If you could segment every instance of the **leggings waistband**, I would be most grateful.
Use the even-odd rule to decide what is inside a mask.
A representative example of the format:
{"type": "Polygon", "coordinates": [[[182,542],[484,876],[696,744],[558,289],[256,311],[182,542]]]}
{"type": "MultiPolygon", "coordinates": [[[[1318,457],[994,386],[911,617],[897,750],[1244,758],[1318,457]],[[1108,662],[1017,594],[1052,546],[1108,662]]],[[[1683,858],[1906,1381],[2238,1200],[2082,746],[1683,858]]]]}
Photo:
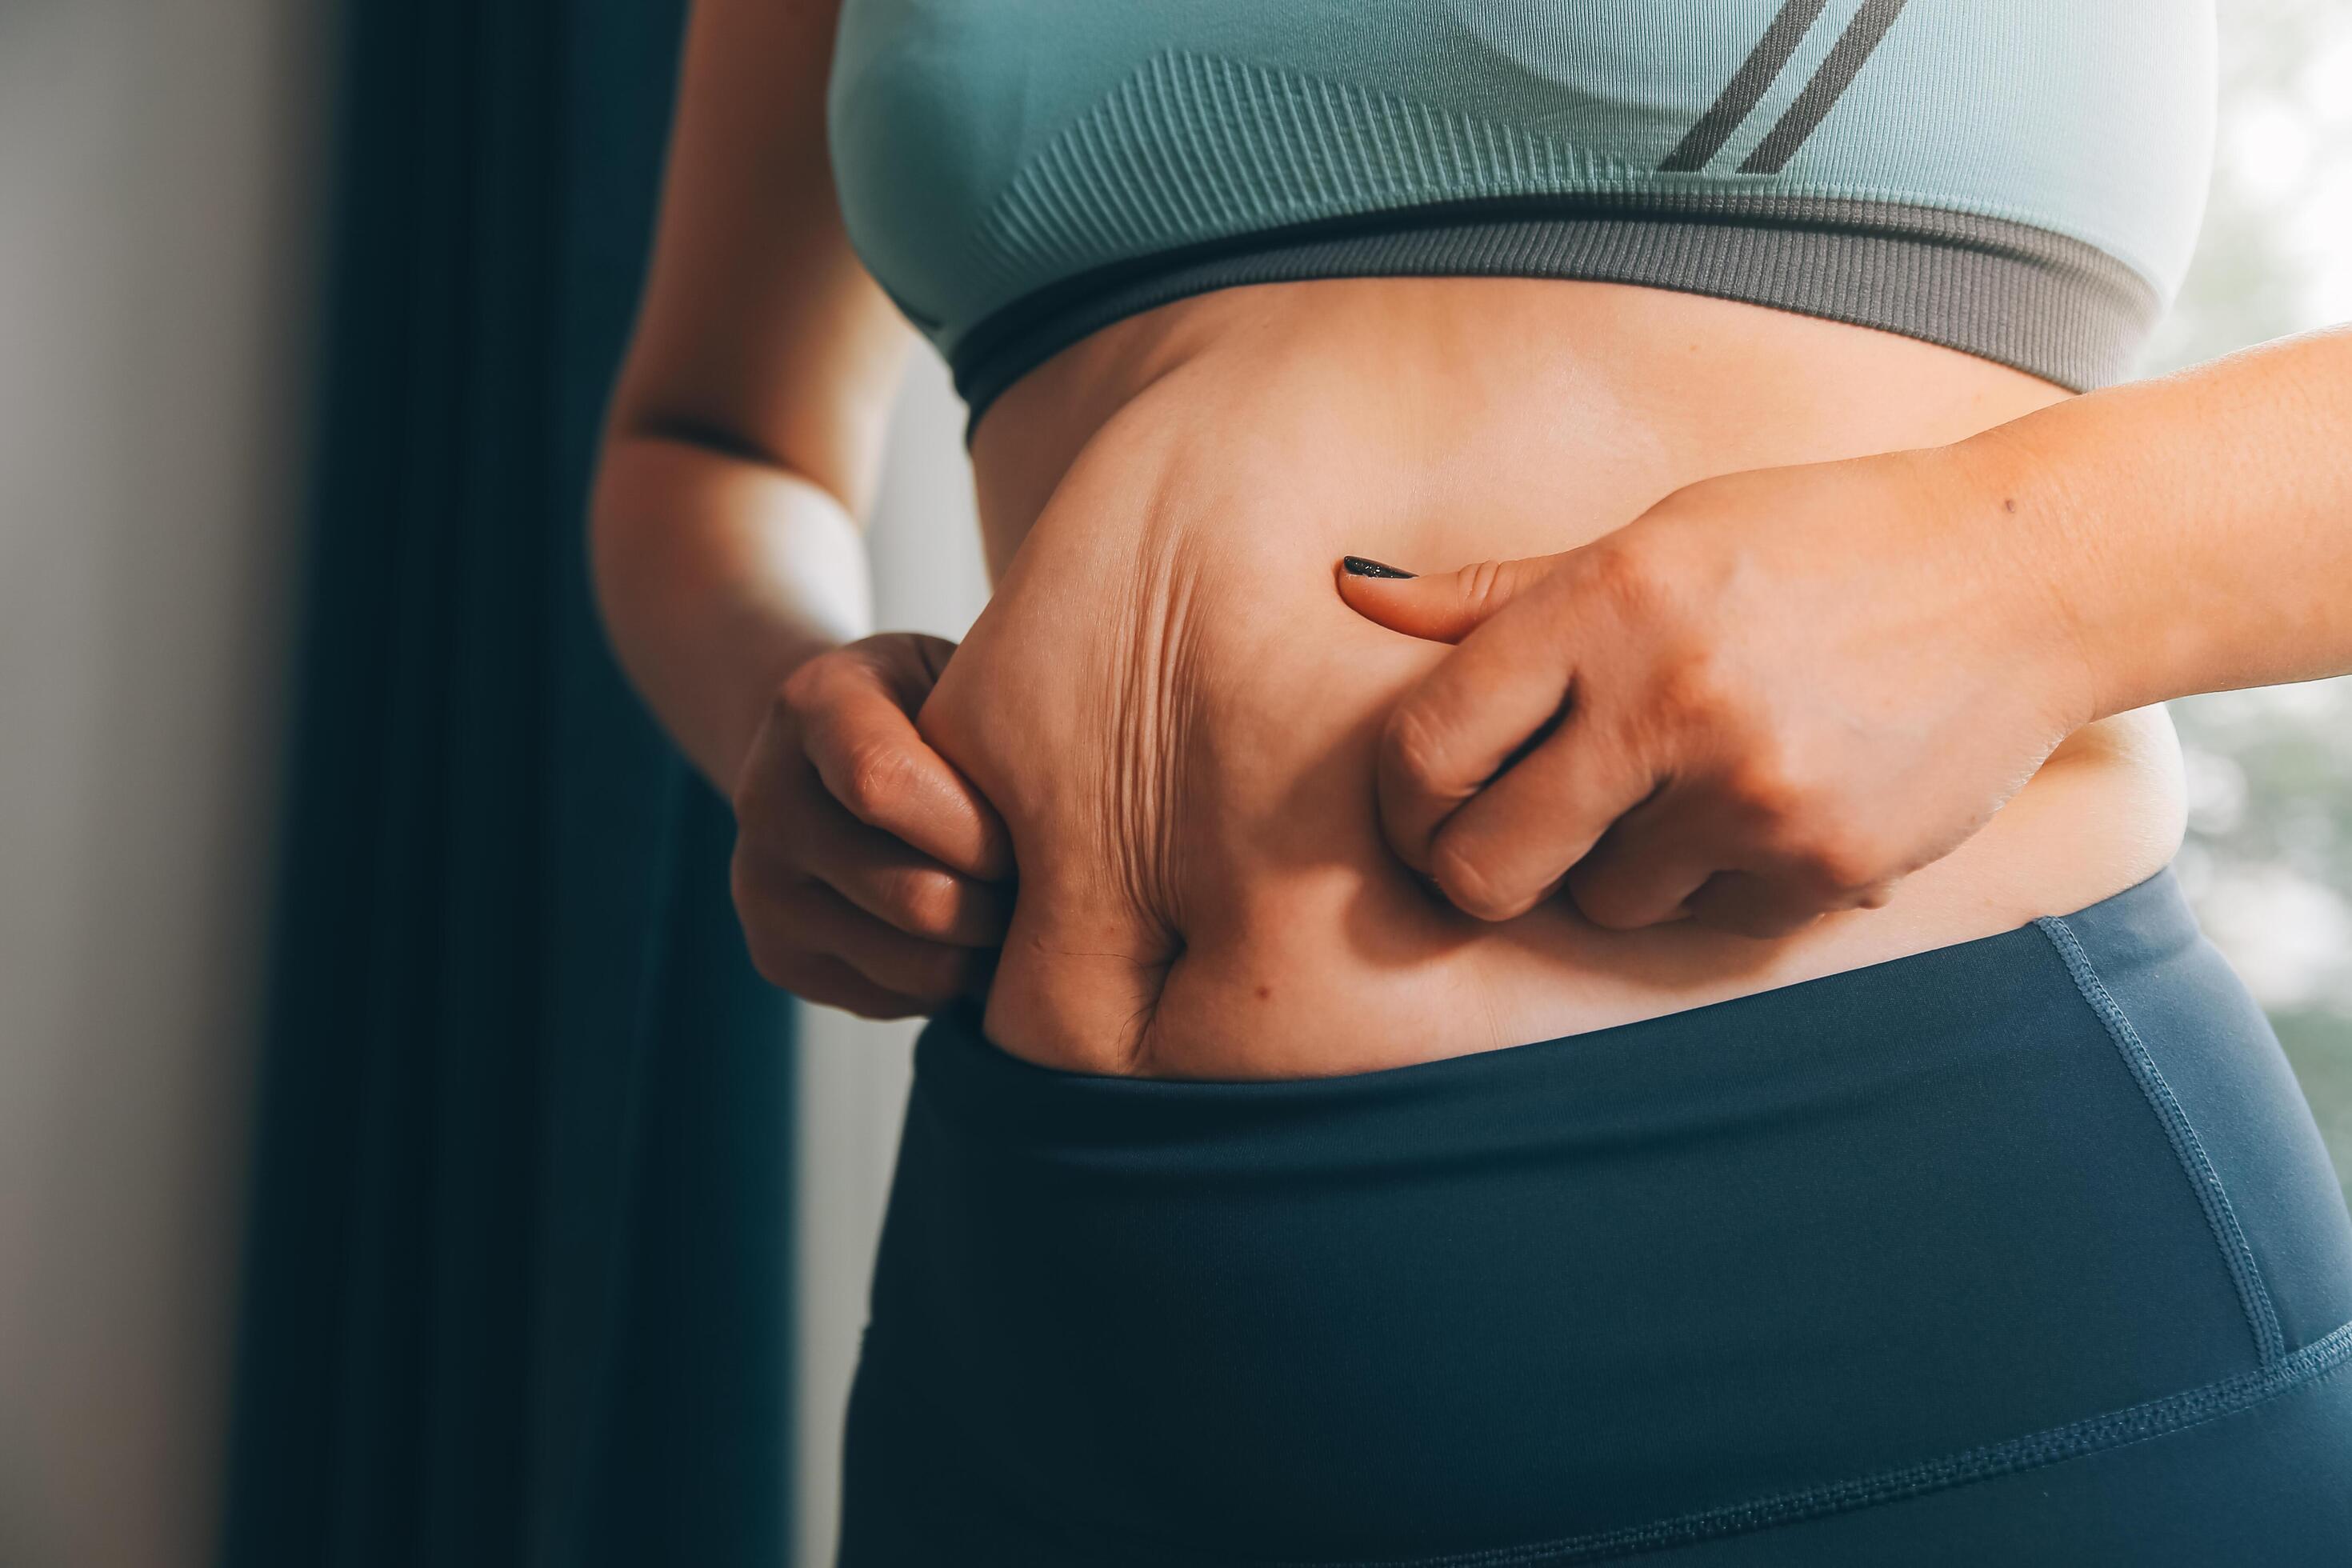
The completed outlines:
{"type": "MultiPolygon", "coordinates": [[[[1525,1045],[1362,1073],[1313,1079],[1224,1082],[1091,1075],[1037,1066],[1000,1050],[980,1033],[977,1008],[962,1006],[933,1022],[918,1045],[918,1068],[929,1098],[944,1116],[973,1118],[991,1144],[1047,1161],[1108,1160],[1130,1172],[1161,1159],[1195,1179],[1234,1167],[1261,1178],[1274,1167],[1298,1172],[1563,1152],[1585,1141],[1664,1138],[1729,1119],[1774,1121],[1801,1112],[1807,1099],[1898,1092],[1901,1080],[1948,1070],[1955,1060],[2002,1047],[1991,1005],[2021,972],[2051,967],[2047,932],[2030,923],[2007,932],[1637,1022],[1525,1045]]],[[[2201,935],[2168,869],[2067,918],[2063,923],[2111,968],[2136,972],[2191,950],[2201,935]]]]}
{"type": "Polygon", "coordinates": [[[1957,1456],[2117,1441],[2116,1415],[2318,1375],[2351,1352],[2352,1229],[2312,1121],[2268,1027],[2164,874],[2063,919],[1672,1016],[1518,1047],[1331,1079],[1212,1084],[1090,1077],[1031,1067],[988,1046],[967,1014],[940,1018],[922,1037],[852,1428],[852,1513],[881,1453],[941,1479],[940,1490],[1144,1559],[1144,1542],[1184,1560],[1450,1561],[1543,1542],[1642,1542],[1644,1531],[1761,1529],[1776,1506],[1861,1507],[1873,1476],[1962,1477],[1957,1456]]]}

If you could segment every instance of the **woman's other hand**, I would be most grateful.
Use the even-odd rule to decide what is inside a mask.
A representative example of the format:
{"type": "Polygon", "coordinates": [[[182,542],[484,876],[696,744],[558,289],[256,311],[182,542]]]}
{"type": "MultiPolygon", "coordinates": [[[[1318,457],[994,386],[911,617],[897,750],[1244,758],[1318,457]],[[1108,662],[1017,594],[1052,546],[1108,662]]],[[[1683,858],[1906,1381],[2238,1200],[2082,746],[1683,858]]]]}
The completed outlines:
{"type": "Polygon", "coordinates": [[[1002,821],[978,791],[919,737],[912,721],[956,645],[915,634],[883,634],[809,658],[781,684],[750,749],[731,795],[739,832],[730,871],[733,898],[756,967],[768,981],[803,998],[873,1018],[929,1014],[957,995],[982,989],[1009,915],[1012,854],[1002,821]]]}
{"type": "Polygon", "coordinates": [[[2032,521],[1951,447],[1737,474],[1683,488],[1617,531],[1560,554],[1412,578],[1350,559],[1339,575],[1341,596],[1363,616],[1402,633],[1460,645],[1391,711],[1380,752],[1378,784],[1383,827],[1395,852],[1474,917],[1508,920],[1563,888],[1583,915],[1602,928],[1634,929],[1681,918],[1757,937],[1788,933],[1832,910],[1882,905],[1897,880],[1958,847],[2021,787],[2063,739],[2093,716],[2089,678],[2075,630],[2039,565],[2032,521]]]}

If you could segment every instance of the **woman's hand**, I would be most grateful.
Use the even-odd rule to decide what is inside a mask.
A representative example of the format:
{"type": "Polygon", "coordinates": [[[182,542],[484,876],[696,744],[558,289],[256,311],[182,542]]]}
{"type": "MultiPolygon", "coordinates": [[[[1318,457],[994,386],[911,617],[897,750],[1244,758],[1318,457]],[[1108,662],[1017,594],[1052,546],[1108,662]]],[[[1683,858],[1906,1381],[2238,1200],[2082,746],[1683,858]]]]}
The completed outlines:
{"type": "Polygon", "coordinates": [[[1339,579],[1342,596],[1362,615],[1404,634],[1460,644],[1391,714],[1381,748],[1378,784],[1383,826],[1394,851],[1469,914],[1494,921],[1519,915],[1560,887],[1595,925],[1629,930],[1684,917],[1752,936],[1785,934],[1832,910],[1881,905],[1902,877],[1946,855],[1982,826],[2064,737],[2094,715],[2082,649],[2011,500],[1954,447],[1731,475],[1683,488],[1617,531],[1560,554],[1420,577],[1369,575],[1352,560],[1339,579]]]}
{"type": "Polygon", "coordinates": [[[883,634],[810,658],[782,681],[750,748],[731,795],[739,827],[730,885],[753,961],[764,978],[801,997],[875,1018],[925,1014],[983,984],[1010,913],[1011,845],[997,814],[969,783],[919,737],[912,720],[955,647],[942,639],[910,634],[883,634]]]}

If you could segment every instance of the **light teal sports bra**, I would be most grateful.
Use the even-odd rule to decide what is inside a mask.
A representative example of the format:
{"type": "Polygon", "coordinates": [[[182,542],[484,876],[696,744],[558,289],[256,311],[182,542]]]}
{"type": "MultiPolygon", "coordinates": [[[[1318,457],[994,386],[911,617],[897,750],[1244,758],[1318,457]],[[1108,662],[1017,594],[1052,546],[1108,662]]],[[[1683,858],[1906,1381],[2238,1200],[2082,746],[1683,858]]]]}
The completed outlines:
{"type": "Polygon", "coordinates": [[[1717,295],[1905,333],[2010,364],[2078,391],[2122,375],[2179,283],[2201,218],[2213,124],[2213,0],[845,0],[827,104],[833,163],[848,232],[870,271],[947,358],[973,412],[1050,354],[1122,316],[1220,287],[1343,275],[1497,275],[1612,280],[1717,295]]]}

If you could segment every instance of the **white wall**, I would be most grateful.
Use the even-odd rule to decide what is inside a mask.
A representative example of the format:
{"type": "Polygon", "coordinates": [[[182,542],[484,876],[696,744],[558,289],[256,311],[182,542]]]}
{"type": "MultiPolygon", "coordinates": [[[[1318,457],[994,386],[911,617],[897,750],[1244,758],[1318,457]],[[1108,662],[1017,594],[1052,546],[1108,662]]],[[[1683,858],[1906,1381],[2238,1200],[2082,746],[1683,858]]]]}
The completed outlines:
{"type": "MultiPolygon", "coordinates": [[[[795,1489],[801,1568],[830,1565],[836,1530],[842,1415],[866,1311],[866,1293],[907,1089],[914,1023],[871,1024],[829,1009],[801,1009],[797,1217],[799,1298],[799,1470],[795,1489]]],[[[964,411],[936,357],[925,352],[913,366],[897,410],[884,485],[867,533],[877,587],[877,626],[960,638],[986,599],[987,585],[961,434],[964,411]]]]}
{"type": "Polygon", "coordinates": [[[171,1568],[212,1558],[255,1005],[275,778],[290,515],[297,499],[321,57],[318,5],[296,0],[0,0],[0,1560],[16,1568],[171,1568]]]}

